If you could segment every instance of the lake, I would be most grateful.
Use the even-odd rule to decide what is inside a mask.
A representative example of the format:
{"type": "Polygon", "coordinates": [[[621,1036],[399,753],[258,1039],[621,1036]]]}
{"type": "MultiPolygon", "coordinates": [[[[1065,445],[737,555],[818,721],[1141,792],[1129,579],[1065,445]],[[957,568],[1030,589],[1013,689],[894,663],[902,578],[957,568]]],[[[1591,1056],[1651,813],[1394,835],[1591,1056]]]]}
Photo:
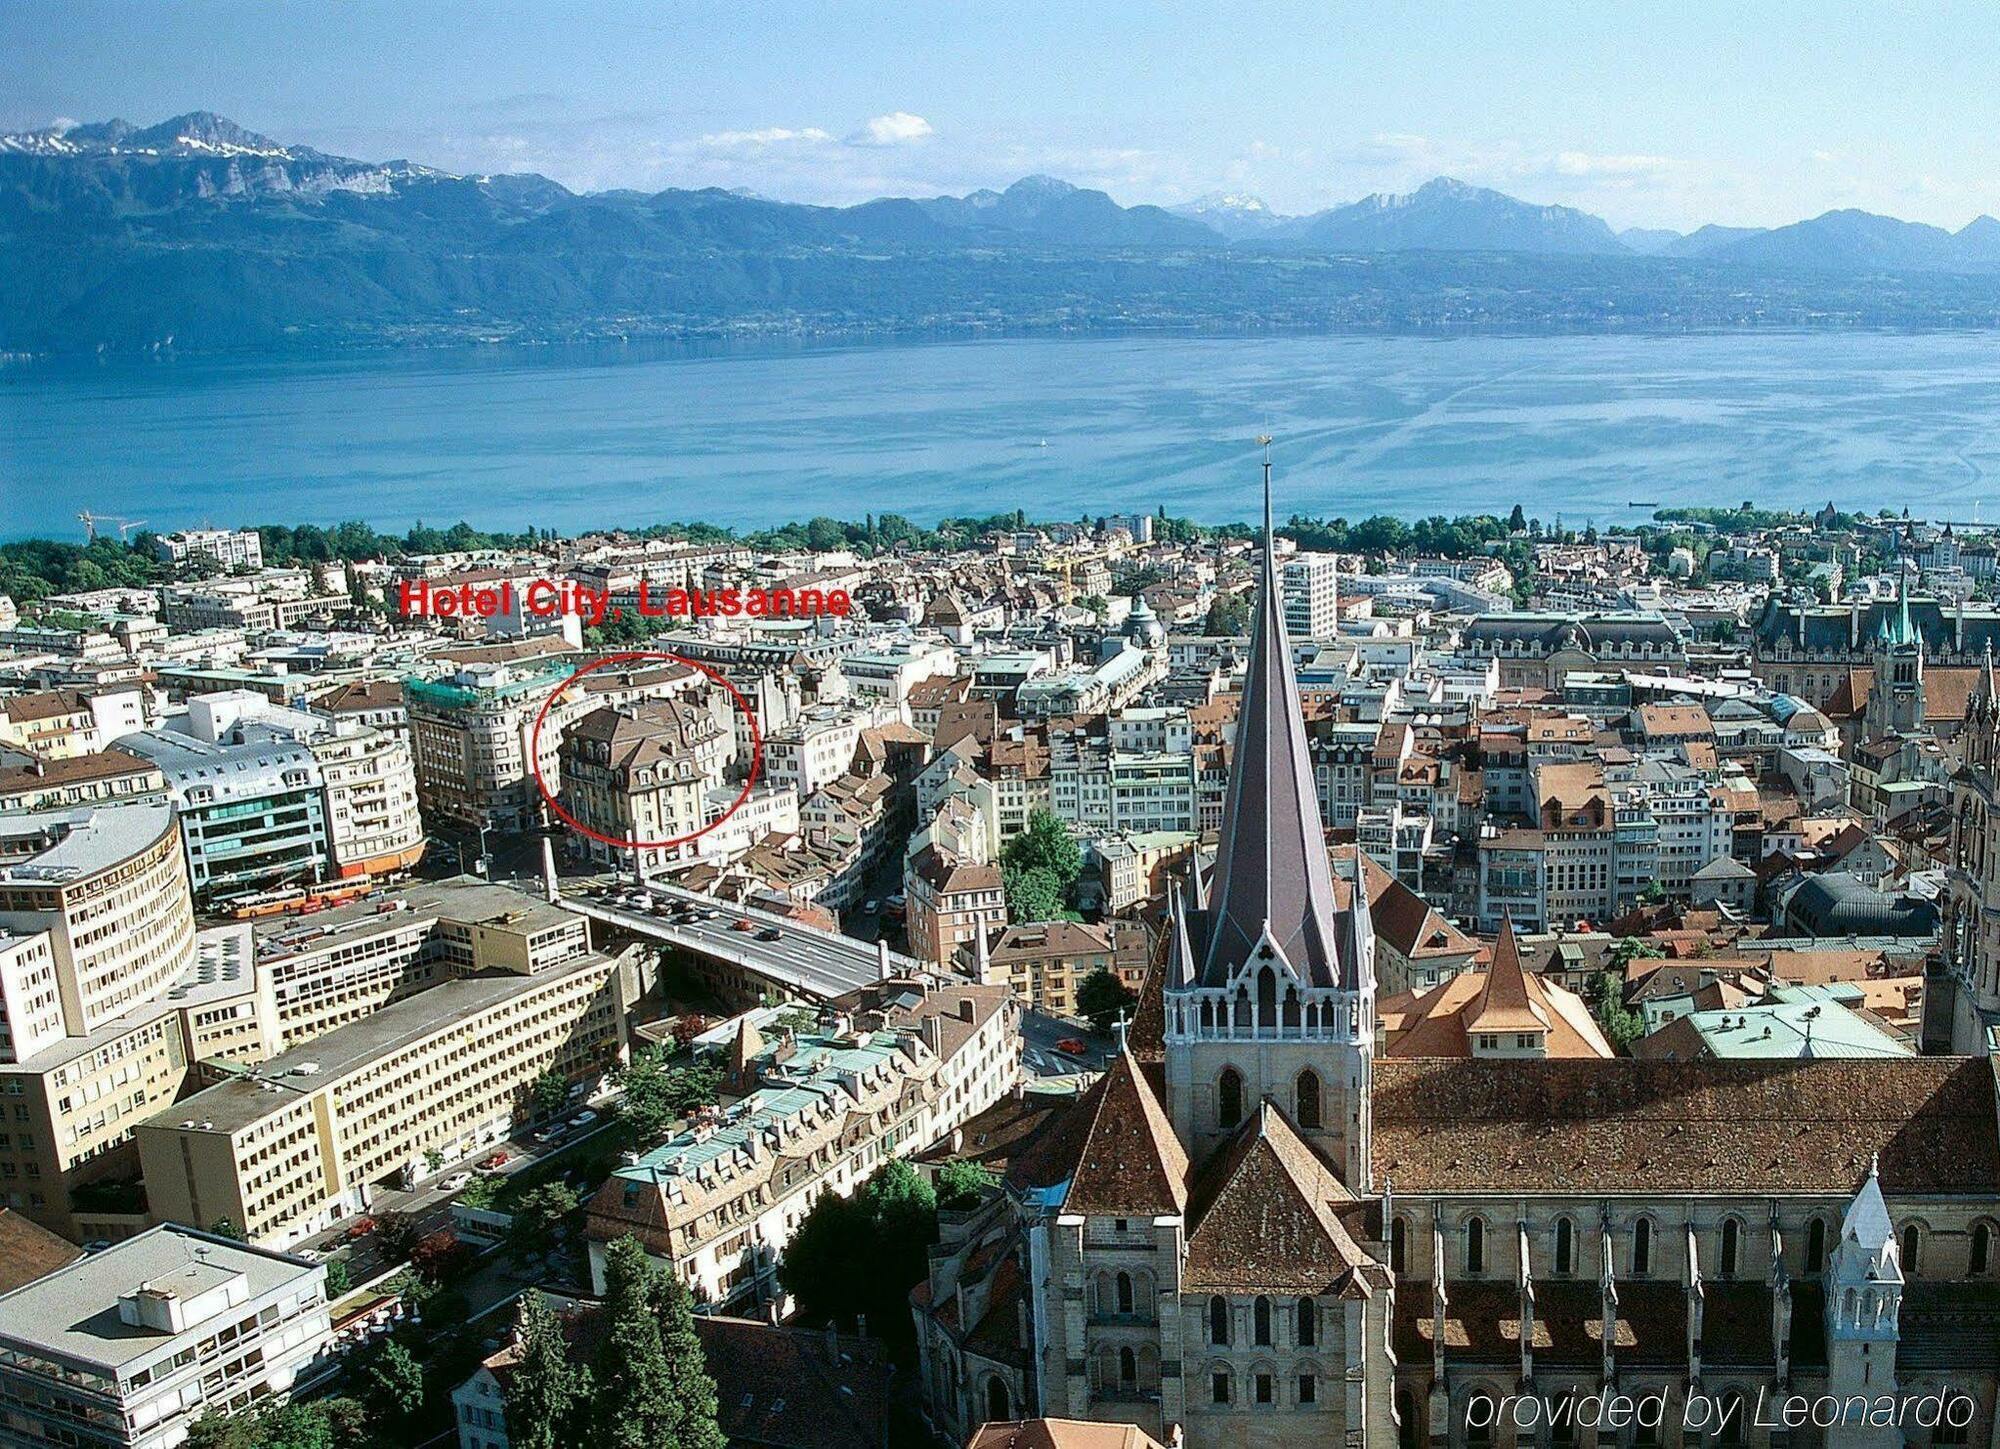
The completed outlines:
{"type": "Polygon", "coordinates": [[[1640,516],[1629,502],[1903,508],[1941,518],[1991,517],[1989,475],[2000,469],[2000,335],[1818,332],[1650,336],[1388,338],[1111,336],[749,349],[540,348],[0,366],[0,537],[81,537],[80,510],[145,522],[150,528],[358,519],[398,531],[414,522],[562,529],[699,519],[737,526],[895,511],[920,520],[1021,508],[1039,519],[1158,508],[1212,522],[1254,515],[1256,434],[1275,434],[1281,515],[1504,513],[1518,500],[1535,516],[1604,524],[1640,516]]]}

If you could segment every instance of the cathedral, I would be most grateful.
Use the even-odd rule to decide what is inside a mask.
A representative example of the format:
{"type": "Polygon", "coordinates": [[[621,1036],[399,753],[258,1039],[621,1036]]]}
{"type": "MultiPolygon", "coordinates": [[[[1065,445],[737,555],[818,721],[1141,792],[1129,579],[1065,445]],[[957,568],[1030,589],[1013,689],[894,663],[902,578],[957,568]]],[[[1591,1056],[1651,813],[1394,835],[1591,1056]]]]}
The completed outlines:
{"type": "MultiPolygon", "coordinates": [[[[1466,1060],[1376,1055],[1374,936],[1366,890],[1328,858],[1272,557],[1268,463],[1263,575],[1218,856],[1172,892],[1168,935],[1113,1066],[1077,1105],[1046,1120],[1008,1161],[1004,1192],[968,1220],[951,1220],[914,1299],[926,1401],[935,1425],[961,1443],[979,1422],[1042,1416],[1133,1423],[1163,1443],[1197,1446],[1995,1445],[2000,1352],[2000,1102],[1982,1014],[1969,1013],[1949,1054],[1884,1061],[1661,1061],[1484,1054],[1466,1060]]],[[[1502,929],[1479,1019],[1500,1045],[1541,1028],[1501,987],[1521,970],[1511,928],[1502,929]]],[[[1999,910],[1974,901],[1962,930],[1979,938],[1981,1003],[2000,1001],[1999,910]]],[[[1989,840],[1993,751],[1977,799],[1979,869],[1989,840]]],[[[1989,690],[1985,717],[2000,742],[2000,710],[1989,690]]]]}

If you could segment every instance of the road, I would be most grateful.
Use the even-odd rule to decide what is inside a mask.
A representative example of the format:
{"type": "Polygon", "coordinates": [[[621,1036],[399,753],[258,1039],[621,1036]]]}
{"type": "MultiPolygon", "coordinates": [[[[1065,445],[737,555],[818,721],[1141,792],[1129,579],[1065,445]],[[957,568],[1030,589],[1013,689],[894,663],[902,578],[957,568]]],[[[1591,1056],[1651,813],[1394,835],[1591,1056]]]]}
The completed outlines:
{"type": "MultiPolygon", "coordinates": [[[[788,995],[825,1001],[873,983],[881,977],[877,946],[761,910],[727,904],[656,881],[644,888],[653,902],[683,904],[699,914],[683,919],[653,913],[653,909],[626,904],[641,888],[630,885],[611,887],[617,894],[565,893],[564,905],[643,938],[742,967],[788,995]],[[748,920],[752,930],[735,929],[738,922],[748,920]]],[[[900,972],[920,971],[917,961],[892,953],[892,966],[900,972]]]]}
{"type": "Polygon", "coordinates": [[[1113,1046],[1112,1042],[1094,1035],[1085,1024],[1032,1010],[1022,1012],[1023,1065],[1033,1076],[1061,1076],[1083,1071],[1101,1072],[1107,1066],[1113,1046]],[[1081,1053],[1062,1051],[1057,1044],[1060,1040],[1079,1040],[1085,1048],[1081,1053]]]}

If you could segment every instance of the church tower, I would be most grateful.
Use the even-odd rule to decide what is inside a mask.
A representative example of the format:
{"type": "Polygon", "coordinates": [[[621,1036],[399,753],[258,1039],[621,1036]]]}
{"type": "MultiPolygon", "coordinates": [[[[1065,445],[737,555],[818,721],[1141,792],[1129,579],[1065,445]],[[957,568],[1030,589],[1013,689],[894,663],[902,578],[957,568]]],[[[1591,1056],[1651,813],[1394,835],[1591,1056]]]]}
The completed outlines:
{"type": "Polygon", "coordinates": [[[1874,674],[1872,687],[1864,708],[1864,739],[1878,739],[1893,735],[1913,735],[1922,732],[1925,720],[1924,678],[1925,646],[1921,631],[1913,624],[1909,604],[1911,582],[1907,566],[1899,583],[1898,609],[1891,619],[1885,619],[1876,639],[1873,662],[1874,674]]]}
{"type": "MultiPolygon", "coordinates": [[[[1825,1269],[1825,1322],[1829,1395],[1843,1401],[1855,1395],[1869,1399],[1896,1393],[1896,1364],[1899,1336],[1899,1319],[1904,1280],[1894,1228],[1881,1191],[1876,1164],[1871,1161],[1868,1175],[1843,1216],[1839,1238],[1825,1269]]],[[[1852,1445],[1901,1443],[1899,1431],[1848,1423],[1832,1442],[1852,1445]]]]}
{"type": "Polygon", "coordinates": [[[1264,464],[1264,536],[1261,581],[1217,858],[1206,878],[1200,872],[1171,903],[1171,934],[1164,995],[1168,1111],[1175,1133],[1198,1162],[1268,1099],[1338,1168],[1350,1191],[1368,1192],[1372,1052],[1375,1011],[1374,936],[1358,857],[1348,906],[1340,906],[1326,844],[1284,620],[1284,604],[1273,545],[1270,462],[1264,464]]]}

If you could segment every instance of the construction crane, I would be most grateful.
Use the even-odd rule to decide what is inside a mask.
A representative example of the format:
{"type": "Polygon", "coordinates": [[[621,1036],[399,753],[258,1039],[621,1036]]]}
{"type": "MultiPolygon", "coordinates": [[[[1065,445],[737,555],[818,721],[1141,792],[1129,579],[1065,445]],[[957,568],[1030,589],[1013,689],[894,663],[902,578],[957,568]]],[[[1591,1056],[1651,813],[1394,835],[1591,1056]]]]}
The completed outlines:
{"type": "Polygon", "coordinates": [[[96,540],[99,525],[109,525],[116,528],[122,542],[132,531],[145,526],[145,520],[131,521],[95,514],[87,509],[79,512],[78,519],[85,525],[87,542],[96,540]]]}

